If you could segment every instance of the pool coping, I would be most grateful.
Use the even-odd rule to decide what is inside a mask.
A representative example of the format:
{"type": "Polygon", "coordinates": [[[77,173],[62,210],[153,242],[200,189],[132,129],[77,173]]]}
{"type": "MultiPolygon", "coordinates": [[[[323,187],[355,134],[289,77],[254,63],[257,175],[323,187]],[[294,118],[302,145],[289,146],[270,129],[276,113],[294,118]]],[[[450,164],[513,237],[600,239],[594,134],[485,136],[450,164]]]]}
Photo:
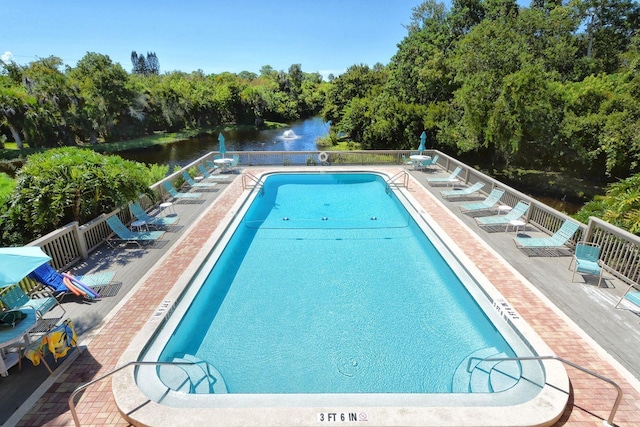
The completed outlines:
{"type": "MultiPolygon", "coordinates": [[[[464,407],[443,405],[429,408],[416,406],[392,407],[304,407],[304,395],[299,396],[299,406],[291,408],[275,407],[270,408],[260,407],[256,413],[248,414],[248,408],[171,408],[150,401],[136,386],[133,369],[115,374],[113,381],[113,392],[118,408],[125,419],[135,425],[192,425],[196,423],[205,424],[215,418],[217,425],[290,425],[311,426],[327,424],[327,420],[320,421],[321,414],[366,414],[367,425],[405,425],[428,426],[471,425],[553,425],[562,415],[569,398],[569,381],[566,371],[560,362],[547,360],[542,362],[546,373],[546,385],[534,399],[519,405],[501,407],[464,407]]],[[[182,292],[185,286],[196,273],[250,194],[250,190],[244,190],[215,230],[197,251],[190,262],[167,292],[162,303],[142,326],[120,358],[119,365],[138,359],[147,343],[182,292]]],[[[465,266],[481,284],[487,294],[495,300],[504,299],[502,294],[440,225],[436,219],[429,223],[460,260],[467,260],[465,266]]],[[[539,354],[550,355],[554,353],[528,323],[521,317],[509,319],[539,354]]],[[[278,172],[312,172],[318,169],[326,173],[326,168],[287,168],[283,170],[271,169],[252,172],[257,176],[278,172]]],[[[401,190],[421,216],[431,218],[424,205],[408,191],[401,190]]],[[[331,168],[335,171],[371,172],[390,177],[390,169],[358,167],[356,171],[352,168],[331,168]]],[[[194,223],[193,228],[216,206],[212,204],[194,223]]],[[[491,250],[492,257],[503,266],[508,263],[491,250]]],[[[424,190],[433,204],[441,203],[424,190]]],[[[514,280],[525,280],[521,276],[514,275],[514,280]]],[[[160,261],[153,270],[163,268],[160,261]]],[[[414,181],[412,186],[421,186],[414,181]]],[[[457,219],[449,212],[450,217],[457,219]]]]}

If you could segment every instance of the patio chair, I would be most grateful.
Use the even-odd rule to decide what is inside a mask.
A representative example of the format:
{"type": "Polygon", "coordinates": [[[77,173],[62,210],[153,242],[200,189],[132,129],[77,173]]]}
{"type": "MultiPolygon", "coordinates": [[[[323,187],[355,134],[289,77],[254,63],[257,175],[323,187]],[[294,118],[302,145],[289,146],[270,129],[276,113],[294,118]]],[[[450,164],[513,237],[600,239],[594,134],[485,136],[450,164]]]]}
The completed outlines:
{"type": "Polygon", "coordinates": [[[429,168],[432,166],[437,166],[437,162],[439,158],[439,156],[437,153],[432,159],[427,162],[423,162],[423,166],[429,168]]]}
{"type": "Polygon", "coordinates": [[[211,182],[195,182],[191,176],[189,175],[187,171],[182,171],[182,175],[185,181],[190,187],[195,188],[212,188],[216,186],[218,184],[211,182]]]}
{"type": "Polygon", "coordinates": [[[135,232],[130,230],[123,224],[118,216],[112,215],[105,220],[114,233],[116,237],[111,236],[107,239],[107,243],[113,248],[117,242],[134,243],[141,247],[141,242],[146,241],[154,241],[160,238],[164,233],[164,231],[139,231],[135,232]]]}
{"type": "Polygon", "coordinates": [[[138,202],[133,202],[129,204],[129,209],[132,215],[136,217],[138,220],[143,221],[149,226],[156,228],[168,226],[173,224],[177,222],[179,218],[176,216],[167,217],[167,216],[160,217],[154,216],[149,215],[141,206],[138,202]]]}
{"type": "Polygon", "coordinates": [[[62,357],[66,356],[71,347],[77,347],[80,354],[81,350],[77,342],[77,336],[72,321],[69,318],[60,325],[51,330],[29,344],[25,350],[24,356],[32,362],[34,366],[38,366],[41,361],[52,375],[53,371],[47,362],[46,357],[49,353],[53,354],[55,362],[62,357]]]}
{"type": "Polygon", "coordinates": [[[406,158],[406,155],[403,154],[402,157],[402,161],[404,166],[413,166],[414,162],[406,158]]]}
{"type": "Polygon", "coordinates": [[[501,198],[504,194],[504,190],[498,188],[494,188],[484,200],[479,202],[472,203],[468,203],[460,206],[461,212],[466,213],[484,211],[493,209],[497,205],[501,198]]]}
{"type": "Polygon", "coordinates": [[[529,203],[523,201],[519,201],[516,205],[511,211],[504,215],[498,215],[478,217],[475,218],[476,223],[481,227],[485,227],[489,228],[498,226],[500,227],[504,226],[508,226],[512,221],[516,221],[521,219],[525,215],[529,208],[529,203]]]}
{"type": "Polygon", "coordinates": [[[439,177],[427,178],[427,182],[428,184],[433,186],[434,185],[445,184],[453,183],[457,181],[457,177],[462,170],[463,169],[459,166],[454,169],[454,171],[447,177],[439,177]]]}
{"type": "MultiPolygon", "coordinates": [[[[212,174],[201,164],[199,164],[198,167],[199,170],[202,174],[204,179],[207,180],[213,180],[217,182],[227,182],[229,178],[225,175],[216,174],[212,174]]],[[[211,163],[214,165],[211,161],[207,163],[211,163]]]]}
{"type": "Polygon", "coordinates": [[[238,172],[239,159],[239,155],[233,155],[231,164],[230,164],[228,169],[233,172],[233,171],[238,172]]]}
{"type": "Polygon", "coordinates": [[[478,192],[483,188],[485,184],[481,182],[478,182],[469,187],[451,190],[447,190],[440,192],[443,197],[448,199],[453,198],[470,196],[478,192]]]}
{"type": "Polygon", "coordinates": [[[30,308],[34,310],[39,318],[43,319],[45,314],[57,306],[61,308],[64,314],[67,312],[55,297],[51,295],[39,298],[30,298],[17,284],[9,287],[0,295],[0,301],[8,308],[12,310],[24,308],[30,308]]]}
{"type": "Polygon", "coordinates": [[[163,185],[168,194],[175,199],[198,199],[202,197],[202,193],[190,193],[178,192],[170,181],[164,181],[163,185]]]}
{"type": "Polygon", "coordinates": [[[586,274],[594,275],[599,277],[598,283],[598,287],[600,287],[603,276],[603,269],[599,262],[600,250],[600,246],[594,243],[582,242],[576,245],[574,254],[569,265],[569,271],[574,265],[571,281],[573,284],[576,272],[586,274]]]}
{"type": "Polygon", "coordinates": [[[517,247],[525,250],[532,249],[537,250],[558,249],[564,247],[568,241],[572,238],[573,234],[580,228],[579,224],[568,219],[562,224],[561,228],[550,237],[534,238],[516,237],[514,241],[517,247]]]}

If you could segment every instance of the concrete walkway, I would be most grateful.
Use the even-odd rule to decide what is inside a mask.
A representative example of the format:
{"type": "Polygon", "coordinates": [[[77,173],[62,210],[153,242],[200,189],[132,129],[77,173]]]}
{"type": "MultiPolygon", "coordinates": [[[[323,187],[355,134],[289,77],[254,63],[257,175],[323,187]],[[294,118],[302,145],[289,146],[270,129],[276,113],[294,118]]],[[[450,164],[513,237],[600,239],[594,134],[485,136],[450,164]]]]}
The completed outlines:
{"type": "MultiPolygon", "coordinates": [[[[569,258],[528,257],[515,249],[512,232],[488,233],[478,228],[471,218],[459,213],[458,203],[441,202],[438,189],[426,187],[425,172],[411,172],[414,178],[408,191],[500,291],[552,349],[560,356],[612,379],[623,387],[625,395],[615,418],[616,424],[622,426],[640,425],[640,386],[630,370],[638,377],[638,340],[628,341],[623,337],[634,336],[638,330],[638,317],[630,310],[614,310],[611,303],[623,288],[610,279],[607,288],[596,289],[591,283],[570,283],[571,274],[567,269],[569,258]]],[[[88,305],[71,301],[64,303],[80,334],[84,350],[75,360],[68,356],[69,366],[62,373],[50,378],[44,367],[32,367],[27,360],[22,373],[12,368],[9,377],[0,379],[0,402],[4,412],[7,408],[15,414],[6,424],[62,426],[73,425],[67,402],[70,392],[80,385],[113,369],[119,357],[137,331],[161,305],[165,290],[174,283],[205,241],[216,231],[243,192],[240,180],[237,176],[233,183],[219,187],[220,191],[205,194],[201,205],[176,205],[182,227],[165,234],[167,241],[154,248],[109,250],[105,246],[77,271],[114,270],[122,286],[117,295],[88,305]],[[43,385],[32,398],[24,398],[27,404],[18,408],[16,402],[6,405],[8,397],[34,374],[31,382],[43,385]]],[[[602,425],[602,420],[607,418],[615,399],[615,390],[609,385],[568,367],[574,394],[559,425],[602,425]]],[[[82,425],[128,425],[118,412],[112,397],[110,380],[92,386],[82,394],[77,406],[82,425]]],[[[378,168],[393,176],[399,168],[378,168]]],[[[256,168],[250,172],[257,176],[261,171],[256,168]]]]}

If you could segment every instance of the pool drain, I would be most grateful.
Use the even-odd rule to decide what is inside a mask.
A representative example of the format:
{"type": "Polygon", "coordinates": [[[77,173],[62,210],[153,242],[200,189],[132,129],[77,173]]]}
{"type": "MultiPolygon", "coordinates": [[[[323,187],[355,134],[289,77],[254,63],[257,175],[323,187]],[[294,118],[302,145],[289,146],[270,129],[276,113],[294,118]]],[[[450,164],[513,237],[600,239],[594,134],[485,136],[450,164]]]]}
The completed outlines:
{"type": "Polygon", "coordinates": [[[357,359],[353,358],[348,359],[340,361],[337,367],[338,371],[343,375],[349,377],[353,377],[357,372],[359,365],[357,359]]]}

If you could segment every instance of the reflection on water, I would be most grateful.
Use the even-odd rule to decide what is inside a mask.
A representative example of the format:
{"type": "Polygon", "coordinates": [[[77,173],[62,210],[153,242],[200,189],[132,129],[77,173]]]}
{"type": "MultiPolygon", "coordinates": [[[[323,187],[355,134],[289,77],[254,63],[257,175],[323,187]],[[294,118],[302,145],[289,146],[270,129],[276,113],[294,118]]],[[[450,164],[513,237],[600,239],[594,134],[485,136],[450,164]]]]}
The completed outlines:
{"type": "MultiPolygon", "coordinates": [[[[320,118],[316,117],[295,122],[285,129],[259,130],[231,130],[223,132],[227,151],[313,151],[317,150],[316,141],[318,137],[328,135],[329,125],[320,118]]],[[[209,135],[181,141],[175,143],[135,150],[125,151],[118,154],[126,159],[152,164],[152,163],[184,166],[196,160],[211,151],[218,151],[218,144],[217,135],[209,135]]]]}

